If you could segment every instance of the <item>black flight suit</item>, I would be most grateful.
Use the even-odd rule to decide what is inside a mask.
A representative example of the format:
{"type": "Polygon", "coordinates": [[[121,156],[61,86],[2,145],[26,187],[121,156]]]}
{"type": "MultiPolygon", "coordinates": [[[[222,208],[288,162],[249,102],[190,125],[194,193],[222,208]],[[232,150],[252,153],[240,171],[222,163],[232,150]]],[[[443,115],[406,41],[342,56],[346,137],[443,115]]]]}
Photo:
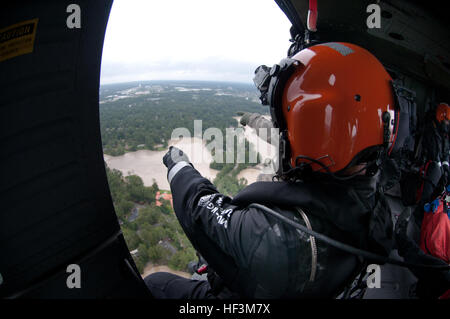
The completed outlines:
{"type": "Polygon", "coordinates": [[[361,261],[359,257],[344,252],[315,239],[315,251],[311,245],[310,236],[282,222],[259,209],[247,206],[253,203],[265,205],[306,226],[305,218],[295,208],[301,207],[312,229],[333,238],[358,247],[367,249],[388,256],[393,244],[392,223],[389,210],[384,200],[377,195],[375,178],[359,176],[352,182],[340,183],[328,179],[310,183],[258,182],[250,185],[233,198],[220,194],[211,182],[203,177],[192,166],[188,165],[178,171],[171,181],[174,210],[181,225],[194,247],[204,258],[214,273],[210,272],[208,278],[209,282],[191,280],[165,273],[158,273],[147,276],[145,280],[153,295],[158,298],[229,298],[233,297],[262,298],[336,297],[353,279],[361,269],[361,261]]]}

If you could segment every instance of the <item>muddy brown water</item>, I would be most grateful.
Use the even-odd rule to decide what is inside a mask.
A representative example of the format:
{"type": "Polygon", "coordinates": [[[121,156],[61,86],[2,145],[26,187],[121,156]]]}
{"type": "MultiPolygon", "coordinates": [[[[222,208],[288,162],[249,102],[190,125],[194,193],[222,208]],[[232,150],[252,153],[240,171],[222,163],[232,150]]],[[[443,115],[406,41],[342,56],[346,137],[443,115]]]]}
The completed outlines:
{"type": "MultiPolygon", "coordinates": [[[[167,179],[167,170],[162,161],[163,156],[166,154],[167,150],[161,151],[139,150],[139,151],[126,153],[120,156],[112,156],[104,154],[104,158],[109,168],[120,170],[124,176],[133,175],[137,175],[141,177],[145,186],[151,186],[155,180],[160,189],[166,190],[170,189],[167,179]]],[[[219,171],[209,168],[209,165],[212,161],[212,157],[205,144],[200,138],[186,138],[179,140],[170,140],[169,144],[177,147],[183,150],[188,156],[193,163],[194,167],[205,177],[213,181],[219,171]]],[[[255,130],[249,127],[245,127],[244,130],[245,137],[254,145],[258,147],[258,151],[261,155],[263,159],[273,157],[275,153],[275,147],[265,142],[257,136],[255,130]]],[[[255,182],[258,176],[263,170],[262,165],[255,166],[257,167],[245,169],[238,174],[238,178],[246,178],[249,184],[255,182]]],[[[240,117],[234,117],[238,122],[240,117]]]]}

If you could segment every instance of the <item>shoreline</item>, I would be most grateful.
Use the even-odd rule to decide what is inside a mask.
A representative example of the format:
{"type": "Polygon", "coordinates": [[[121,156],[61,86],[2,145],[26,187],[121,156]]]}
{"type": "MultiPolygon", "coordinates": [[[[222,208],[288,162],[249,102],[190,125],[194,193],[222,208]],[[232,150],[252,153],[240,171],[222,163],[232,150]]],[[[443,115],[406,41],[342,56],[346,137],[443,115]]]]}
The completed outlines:
{"type": "MultiPolygon", "coordinates": [[[[144,149],[131,152],[126,152],[122,155],[114,156],[103,154],[104,160],[109,168],[121,171],[124,176],[137,175],[142,179],[145,186],[151,186],[155,180],[160,190],[170,190],[170,186],[167,180],[167,170],[162,161],[163,156],[166,154],[169,146],[176,146],[184,151],[192,162],[193,166],[206,178],[213,182],[220,170],[212,169],[209,166],[213,159],[212,156],[206,146],[206,142],[198,137],[192,137],[174,140],[169,140],[168,148],[160,151],[148,150],[144,149]]],[[[244,129],[245,137],[256,149],[260,153],[262,162],[267,158],[272,158],[275,153],[275,147],[265,142],[258,137],[254,129],[247,126],[244,129]]],[[[239,178],[245,178],[247,181],[247,186],[257,181],[258,174],[264,174],[263,165],[259,164],[257,166],[244,169],[236,176],[239,178]]],[[[233,117],[238,123],[241,117],[233,117]]],[[[243,127],[239,124],[238,127],[243,127]]]]}
{"type": "Polygon", "coordinates": [[[186,272],[171,269],[166,265],[155,265],[151,263],[147,263],[145,267],[144,268],[143,274],[140,274],[142,278],[144,278],[149,275],[158,272],[167,272],[186,278],[190,279],[192,275],[186,272]]]}

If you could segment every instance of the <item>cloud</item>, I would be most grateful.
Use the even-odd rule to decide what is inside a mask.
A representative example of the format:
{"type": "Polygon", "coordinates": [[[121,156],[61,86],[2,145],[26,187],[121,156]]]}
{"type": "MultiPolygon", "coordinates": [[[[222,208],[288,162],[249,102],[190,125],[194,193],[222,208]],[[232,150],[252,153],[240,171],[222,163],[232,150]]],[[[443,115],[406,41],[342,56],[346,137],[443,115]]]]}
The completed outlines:
{"type": "Polygon", "coordinates": [[[251,82],[255,68],[261,64],[271,65],[280,61],[285,56],[289,44],[289,21],[273,0],[194,0],[190,1],[182,0],[161,1],[115,0],[112,9],[108,23],[103,49],[101,83],[109,83],[139,80],[201,80],[251,82]]]}
{"type": "Polygon", "coordinates": [[[254,71],[258,65],[254,63],[232,60],[221,58],[208,58],[208,59],[193,61],[176,61],[170,60],[166,61],[133,63],[113,62],[106,62],[102,63],[101,82],[102,84],[123,82],[139,80],[196,80],[219,81],[241,82],[252,83],[254,71]]]}

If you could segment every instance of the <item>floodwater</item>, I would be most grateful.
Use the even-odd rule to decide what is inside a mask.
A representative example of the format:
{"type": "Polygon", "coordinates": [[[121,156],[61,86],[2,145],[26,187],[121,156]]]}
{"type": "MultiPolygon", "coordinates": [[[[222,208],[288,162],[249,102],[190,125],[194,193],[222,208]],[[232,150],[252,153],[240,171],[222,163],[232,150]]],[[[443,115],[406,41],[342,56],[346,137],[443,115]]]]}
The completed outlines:
{"type": "MultiPolygon", "coordinates": [[[[145,186],[151,186],[155,180],[160,189],[166,190],[170,189],[167,179],[167,170],[162,160],[167,151],[161,151],[139,150],[140,151],[126,153],[120,156],[111,156],[104,154],[104,158],[109,168],[120,170],[125,176],[132,175],[137,175],[141,177],[145,186]]],[[[209,168],[212,158],[209,152],[200,138],[185,138],[178,140],[170,140],[168,145],[177,147],[184,151],[192,162],[195,168],[205,177],[212,181],[219,171],[209,168]]]]}
{"type": "MultiPolygon", "coordinates": [[[[120,156],[111,156],[104,154],[104,158],[109,168],[120,170],[124,176],[133,175],[137,175],[141,177],[145,186],[151,186],[155,180],[160,189],[166,190],[170,189],[167,179],[167,169],[161,160],[168,150],[162,151],[138,150],[140,151],[126,153],[120,156]]],[[[195,137],[193,138],[186,138],[179,140],[170,140],[169,144],[177,147],[181,149],[186,153],[196,169],[205,177],[213,181],[219,171],[209,168],[209,165],[212,161],[212,156],[200,138],[195,137]]],[[[265,142],[257,135],[255,130],[247,126],[243,128],[245,137],[255,146],[262,157],[263,163],[267,159],[272,159],[276,153],[276,147],[265,142]]],[[[270,169],[266,166],[260,164],[255,167],[245,169],[238,174],[238,178],[246,178],[249,184],[255,182],[259,174],[264,173],[270,173],[270,169]]],[[[240,117],[234,117],[239,123],[240,117]]]]}

